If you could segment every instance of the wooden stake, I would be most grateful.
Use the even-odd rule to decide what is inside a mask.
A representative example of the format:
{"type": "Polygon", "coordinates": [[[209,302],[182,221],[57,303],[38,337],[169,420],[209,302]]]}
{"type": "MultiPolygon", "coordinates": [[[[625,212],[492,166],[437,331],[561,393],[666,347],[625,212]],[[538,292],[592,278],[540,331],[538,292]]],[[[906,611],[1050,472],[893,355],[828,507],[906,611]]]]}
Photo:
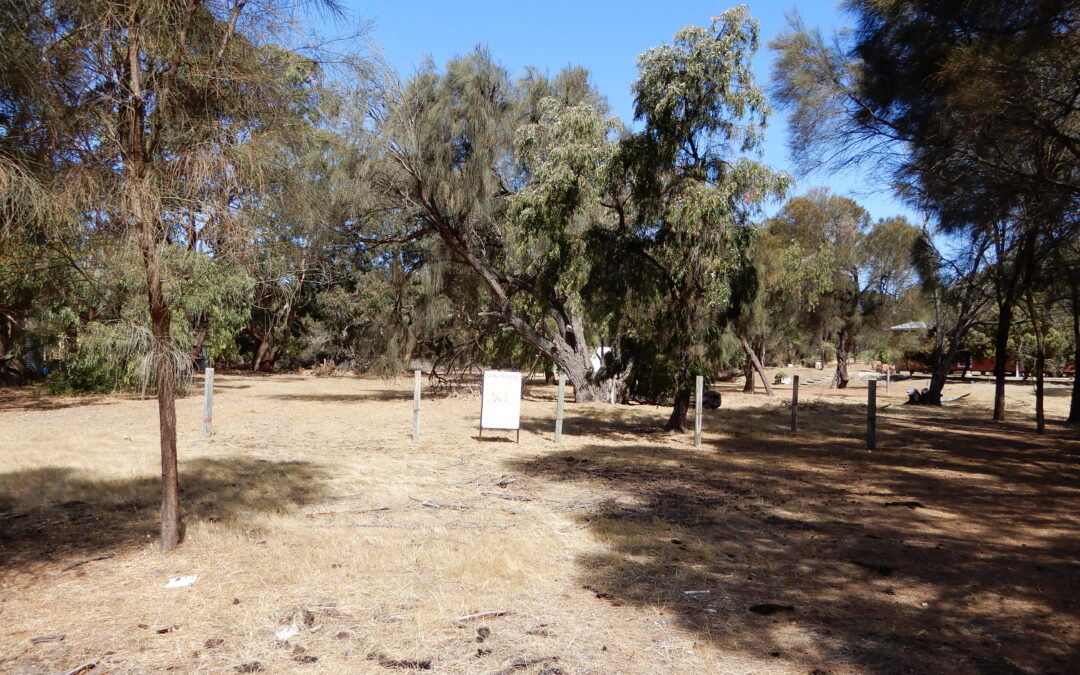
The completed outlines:
{"type": "Polygon", "coordinates": [[[793,387],[791,403],[791,429],[792,433],[797,432],[798,424],[798,407],[799,385],[799,375],[793,375],[793,387]]]}
{"type": "Polygon", "coordinates": [[[702,425],[703,395],[703,376],[698,375],[696,379],[695,389],[696,393],[695,408],[695,447],[701,447],[702,425]]]}
{"type": "Polygon", "coordinates": [[[561,441],[564,411],[565,374],[560,372],[558,377],[557,402],[554,442],[559,444],[561,441]]]}
{"type": "Polygon", "coordinates": [[[870,380],[868,383],[868,402],[867,435],[866,439],[868,452],[872,452],[876,446],[876,380],[870,380]]]}
{"type": "Polygon", "coordinates": [[[414,395],[413,399],[414,409],[412,431],[412,437],[414,441],[418,441],[420,436],[420,411],[421,389],[421,370],[417,369],[414,372],[414,395]]]}
{"type": "Polygon", "coordinates": [[[1037,366],[1036,381],[1036,415],[1037,435],[1045,435],[1044,387],[1044,373],[1042,363],[1037,366]]]}
{"type": "Polygon", "coordinates": [[[206,367],[204,371],[204,404],[202,433],[203,437],[210,437],[212,434],[212,416],[214,368],[210,367],[206,367]]]}

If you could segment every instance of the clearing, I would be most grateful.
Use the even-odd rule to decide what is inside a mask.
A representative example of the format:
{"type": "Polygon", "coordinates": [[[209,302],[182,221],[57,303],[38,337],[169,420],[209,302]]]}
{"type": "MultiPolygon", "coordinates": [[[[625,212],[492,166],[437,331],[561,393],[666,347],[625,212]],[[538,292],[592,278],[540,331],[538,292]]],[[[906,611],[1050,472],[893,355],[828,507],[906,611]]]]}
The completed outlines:
{"type": "MultiPolygon", "coordinates": [[[[187,536],[179,551],[162,555],[156,540],[159,471],[155,401],[121,397],[61,399],[0,390],[0,672],[49,674],[96,662],[93,673],[199,672],[537,673],[1067,673],[1080,661],[1080,440],[1060,424],[1069,403],[1067,383],[1048,387],[1048,434],[1035,436],[1030,386],[1009,385],[1010,423],[989,422],[989,382],[950,383],[946,395],[972,394],[942,408],[904,406],[906,382],[879,389],[878,452],[865,452],[865,379],[843,392],[829,392],[826,379],[800,389],[800,433],[788,432],[790,385],[772,399],[723,384],[724,406],[705,412],[704,447],[695,449],[692,435],[663,435],[664,408],[568,403],[562,445],[552,443],[555,387],[528,386],[520,443],[508,432],[488,432],[478,441],[479,395],[424,400],[420,442],[411,441],[411,379],[318,378],[302,375],[256,376],[218,373],[212,438],[201,438],[201,395],[178,401],[181,484],[187,536]],[[168,579],[198,574],[192,586],[166,589],[168,579]]],[[[804,382],[824,375],[804,369],[804,382]]]]}

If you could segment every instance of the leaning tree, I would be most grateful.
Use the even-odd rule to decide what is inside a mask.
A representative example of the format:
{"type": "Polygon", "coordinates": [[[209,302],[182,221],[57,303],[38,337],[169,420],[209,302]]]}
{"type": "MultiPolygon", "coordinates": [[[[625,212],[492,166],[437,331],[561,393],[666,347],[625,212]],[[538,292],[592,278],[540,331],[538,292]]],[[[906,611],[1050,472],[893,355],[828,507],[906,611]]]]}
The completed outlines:
{"type": "Polygon", "coordinates": [[[385,217],[363,239],[371,245],[439,238],[455,261],[472,270],[491,300],[485,313],[559,366],[573,385],[577,401],[595,400],[601,391],[589,375],[589,346],[580,282],[589,261],[580,246],[591,219],[581,213],[592,194],[609,127],[601,101],[589,85],[583,71],[566,71],[549,82],[534,72],[517,84],[482,48],[448,63],[442,73],[430,64],[403,85],[388,78],[378,83],[372,112],[385,145],[369,177],[385,207],[385,217]]]}

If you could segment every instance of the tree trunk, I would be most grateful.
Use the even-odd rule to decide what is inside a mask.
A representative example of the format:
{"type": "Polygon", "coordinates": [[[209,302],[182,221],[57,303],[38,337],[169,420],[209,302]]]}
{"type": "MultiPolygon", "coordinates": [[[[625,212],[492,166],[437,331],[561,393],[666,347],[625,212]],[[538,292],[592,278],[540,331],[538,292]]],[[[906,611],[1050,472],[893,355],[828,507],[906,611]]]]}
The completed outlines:
{"type": "Polygon", "coordinates": [[[836,351],[836,370],[832,381],[831,388],[841,389],[847,387],[849,380],[847,365],[848,356],[850,348],[850,338],[846,328],[842,328],[837,334],[836,351]]]}
{"type": "Polygon", "coordinates": [[[575,402],[585,402],[601,400],[603,392],[601,388],[589,380],[588,371],[584,363],[576,359],[568,358],[561,361],[557,359],[556,362],[560,364],[560,371],[565,373],[574,390],[575,402]]]}
{"type": "Polygon", "coordinates": [[[1031,321],[1036,340],[1035,376],[1036,382],[1036,418],[1037,434],[1041,435],[1045,434],[1044,385],[1045,353],[1045,336],[1044,327],[1036,308],[1035,302],[1031,292],[1029,291],[1026,298],[1029,317],[1031,321]]]}
{"type": "Polygon", "coordinates": [[[1074,378],[1069,415],[1066,423],[1071,426],[1080,426],[1080,288],[1075,275],[1070,275],[1071,287],[1072,322],[1074,345],[1074,355],[1073,359],[1074,371],[1074,378]]]}
{"type": "Polygon", "coordinates": [[[747,356],[744,362],[743,369],[744,382],[743,393],[755,393],[755,379],[756,375],[751,358],[747,356]]]}
{"type": "MultiPolygon", "coordinates": [[[[161,548],[166,551],[175,549],[181,541],[181,528],[179,502],[175,397],[175,366],[172,359],[173,347],[171,337],[171,311],[165,298],[155,240],[151,232],[144,230],[142,243],[153,338],[153,359],[159,415],[159,424],[162,488],[161,525],[161,548]]],[[[151,226],[142,226],[148,230],[151,226]]]]}
{"type": "Polygon", "coordinates": [[[266,360],[272,349],[272,335],[271,330],[267,329],[261,338],[252,362],[252,371],[258,371],[264,368],[266,360]]]}
{"type": "Polygon", "coordinates": [[[999,318],[995,338],[995,389],[993,419],[997,421],[1004,421],[1006,417],[1005,406],[1005,383],[1009,332],[1012,320],[1013,303],[1009,301],[999,305],[999,318]]]}
{"type": "Polygon", "coordinates": [[[674,432],[683,432],[687,431],[686,420],[690,404],[691,394],[689,390],[683,391],[681,388],[676,394],[672,411],[668,421],[663,430],[674,432]]]}
{"type": "Polygon", "coordinates": [[[749,342],[745,336],[740,335],[739,340],[747,357],[753,368],[757,372],[761,379],[765,388],[767,396],[774,396],[771,383],[768,380],[762,364],[749,342]]]}

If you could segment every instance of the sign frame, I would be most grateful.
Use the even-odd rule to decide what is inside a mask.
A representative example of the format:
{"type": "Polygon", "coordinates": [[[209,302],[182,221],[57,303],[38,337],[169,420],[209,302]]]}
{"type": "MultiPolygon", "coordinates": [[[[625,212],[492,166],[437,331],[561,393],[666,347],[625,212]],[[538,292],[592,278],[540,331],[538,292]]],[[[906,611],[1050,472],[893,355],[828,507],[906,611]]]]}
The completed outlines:
{"type": "Polygon", "coordinates": [[[514,371],[486,370],[482,375],[481,412],[479,426],[479,437],[482,438],[483,429],[496,430],[516,430],[516,442],[520,443],[521,413],[521,390],[524,378],[522,372],[514,371]],[[497,392],[495,385],[496,381],[502,384],[501,397],[497,392]],[[493,399],[486,408],[484,402],[488,402],[489,392],[493,399]],[[502,410],[493,410],[494,403],[498,403],[502,410]],[[510,415],[514,421],[508,422],[510,415]],[[489,379],[492,383],[489,390],[489,379]],[[488,414],[485,418],[485,409],[488,414]]]}

